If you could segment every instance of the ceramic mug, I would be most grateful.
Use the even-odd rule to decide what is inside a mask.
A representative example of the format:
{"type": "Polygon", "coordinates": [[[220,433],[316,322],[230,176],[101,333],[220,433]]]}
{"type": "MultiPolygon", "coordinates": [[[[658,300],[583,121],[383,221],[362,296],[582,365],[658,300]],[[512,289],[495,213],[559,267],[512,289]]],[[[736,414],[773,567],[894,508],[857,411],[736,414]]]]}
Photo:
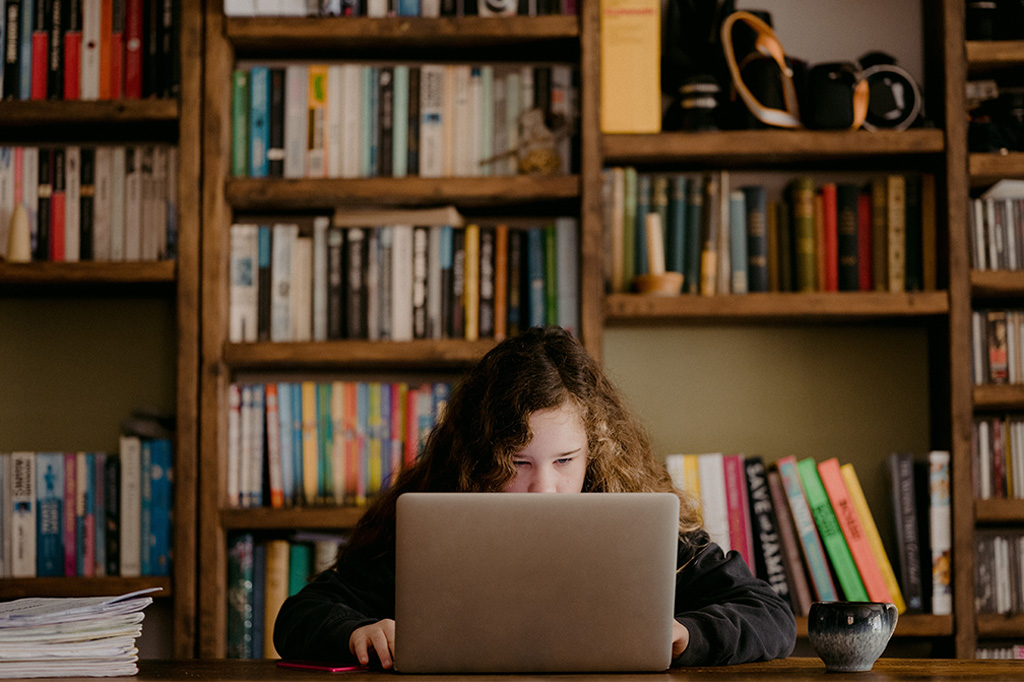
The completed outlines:
{"type": "Polygon", "coordinates": [[[825,663],[827,672],[850,672],[869,671],[885,649],[896,626],[898,618],[897,608],[892,603],[874,602],[816,602],[811,605],[808,622],[808,633],[810,641],[817,654],[825,663]]]}

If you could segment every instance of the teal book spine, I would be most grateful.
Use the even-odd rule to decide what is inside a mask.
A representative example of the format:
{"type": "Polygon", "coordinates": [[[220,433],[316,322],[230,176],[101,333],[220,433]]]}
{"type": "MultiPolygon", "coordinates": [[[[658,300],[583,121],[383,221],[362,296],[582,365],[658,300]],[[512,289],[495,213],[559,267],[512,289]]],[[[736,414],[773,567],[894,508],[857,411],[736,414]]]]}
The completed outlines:
{"type": "Polygon", "coordinates": [[[731,294],[744,294],[749,292],[748,262],[747,217],[745,205],[745,196],[742,190],[734,190],[729,193],[728,201],[729,207],[729,248],[731,284],[731,294]]]}
{"type": "Polygon", "coordinates": [[[289,574],[288,589],[289,595],[294,595],[305,586],[312,574],[313,568],[313,549],[309,544],[293,542],[289,544],[289,574]]]}
{"type": "Polygon", "coordinates": [[[223,597],[227,600],[226,634],[226,657],[236,659],[253,658],[253,600],[254,541],[252,533],[243,533],[228,538],[228,561],[227,594],[223,597]]]}
{"type": "Polygon", "coordinates": [[[331,411],[333,384],[329,382],[318,382],[317,387],[317,418],[319,477],[318,487],[320,498],[325,502],[333,501],[336,493],[333,489],[333,445],[334,437],[331,411]]]}
{"type": "Polygon", "coordinates": [[[96,547],[95,524],[95,496],[96,490],[95,467],[95,455],[91,453],[79,453],[77,465],[78,481],[76,504],[77,576],[91,577],[95,575],[95,551],[96,547]]]}
{"type": "Polygon", "coordinates": [[[35,453],[36,490],[36,577],[61,577],[65,575],[64,568],[63,522],[64,516],[64,453],[35,453]]]}
{"type": "Polygon", "coordinates": [[[694,294],[699,293],[700,281],[701,235],[701,227],[703,219],[704,198],[702,181],[695,180],[688,183],[688,190],[686,208],[686,226],[684,254],[684,292],[694,294]]]}
{"type": "Polygon", "coordinates": [[[269,170],[268,152],[270,144],[270,69],[265,66],[254,66],[250,69],[249,76],[250,108],[249,123],[249,149],[250,177],[267,177],[269,170]]]}
{"type": "Polygon", "coordinates": [[[161,576],[170,576],[171,552],[171,525],[173,497],[172,492],[172,447],[169,439],[155,439],[150,442],[151,513],[148,540],[149,563],[152,575],[161,576]]]}
{"type": "Polygon", "coordinates": [[[687,216],[686,203],[689,179],[683,175],[675,175],[670,178],[668,191],[667,214],[667,220],[665,224],[666,262],[666,271],[684,273],[684,291],[686,286],[685,272],[687,216]]]}
{"type": "Polygon", "coordinates": [[[868,595],[826,492],[820,478],[815,460],[811,458],[805,458],[798,463],[798,469],[810,509],[818,529],[822,543],[828,555],[845,599],[849,601],[869,601],[868,595]]]}
{"type": "Polygon", "coordinates": [[[545,307],[544,255],[543,234],[542,228],[534,228],[526,231],[527,248],[526,261],[527,265],[528,299],[527,304],[529,327],[543,326],[545,322],[545,307]]]}
{"type": "Polygon", "coordinates": [[[295,504],[313,504],[314,500],[306,500],[303,483],[304,479],[302,410],[302,395],[301,386],[297,383],[291,383],[291,410],[289,427],[287,431],[291,439],[292,468],[294,476],[294,498],[295,504]]]}
{"type": "Polygon", "coordinates": [[[369,424],[370,416],[370,408],[369,383],[360,380],[356,385],[357,404],[356,417],[356,435],[358,446],[360,475],[358,479],[356,495],[358,504],[365,503],[370,487],[370,428],[369,424]]]}
{"type": "Polygon", "coordinates": [[[795,458],[790,456],[778,460],[777,466],[789,503],[795,529],[799,539],[808,571],[818,601],[837,601],[839,597],[831,577],[831,573],[803,487],[795,458]]]}
{"type": "Polygon", "coordinates": [[[769,288],[767,211],[766,191],[762,185],[741,187],[744,197],[744,207],[746,215],[747,273],[748,292],[767,292],[769,288]]]}

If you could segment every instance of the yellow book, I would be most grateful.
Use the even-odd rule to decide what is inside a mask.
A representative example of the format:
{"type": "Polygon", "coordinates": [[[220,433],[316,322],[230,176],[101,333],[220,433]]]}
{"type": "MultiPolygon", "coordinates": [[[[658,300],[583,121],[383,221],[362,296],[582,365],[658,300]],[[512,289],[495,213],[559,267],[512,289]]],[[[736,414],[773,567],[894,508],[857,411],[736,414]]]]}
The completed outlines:
{"type": "Polygon", "coordinates": [[[883,545],[871,512],[856,473],[852,464],[846,463],[841,466],[840,471],[850,497],[860,519],[863,530],[882,573],[885,583],[891,594],[899,613],[903,613],[907,608],[894,572],[883,545]]]}
{"type": "Polygon", "coordinates": [[[888,291],[892,293],[899,293],[905,291],[906,259],[906,184],[904,175],[894,174],[888,174],[886,178],[888,249],[887,253],[888,291]]]}
{"type": "Polygon", "coordinates": [[[327,117],[328,87],[328,66],[322,64],[309,66],[308,107],[308,133],[307,164],[306,173],[307,177],[325,177],[327,173],[327,151],[329,147],[327,117]]]}
{"type": "Polygon", "coordinates": [[[289,578],[289,544],[287,540],[269,540],[266,545],[265,565],[264,640],[263,658],[279,658],[273,643],[273,630],[277,615],[283,603],[288,596],[289,578]]]}
{"type": "Polygon", "coordinates": [[[601,0],[600,37],[600,65],[601,69],[600,122],[602,133],[655,133],[661,130],[661,90],[660,85],[661,31],[660,0],[601,0]]]}
{"type": "Polygon", "coordinates": [[[345,397],[344,381],[334,381],[331,396],[331,410],[332,432],[331,455],[332,466],[333,496],[335,504],[343,505],[345,501],[346,478],[345,443],[344,405],[345,397]]]}
{"type": "Polygon", "coordinates": [[[368,461],[368,487],[367,493],[370,497],[381,489],[382,475],[382,446],[381,435],[382,431],[381,408],[381,386],[379,382],[369,382],[368,387],[369,402],[368,425],[369,452],[368,461]]]}
{"type": "Polygon", "coordinates": [[[463,299],[465,315],[465,339],[471,341],[477,340],[479,335],[479,230],[479,225],[471,224],[465,227],[464,250],[464,286],[463,299]]]}
{"type": "Polygon", "coordinates": [[[318,500],[319,487],[318,482],[318,458],[319,454],[317,420],[317,384],[313,381],[305,381],[301,383],[302,397],[302,441],[303,487],[305,504],[315,504],[318,500]]]}
{"type": "Polygon", "coordinates": [[[685,489],[699,499],[700,493],[700,483],[698,463],[698,455],[694,454],[688,454],[683,456],[683,476],[685,483],[685,489]]]}

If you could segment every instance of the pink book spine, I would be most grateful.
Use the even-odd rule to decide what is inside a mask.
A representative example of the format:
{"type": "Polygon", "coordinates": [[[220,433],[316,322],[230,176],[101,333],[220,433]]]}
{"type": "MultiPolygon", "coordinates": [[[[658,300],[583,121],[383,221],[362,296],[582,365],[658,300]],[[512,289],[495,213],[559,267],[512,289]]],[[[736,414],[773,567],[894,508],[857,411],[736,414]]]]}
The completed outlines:
{"type": "Polygon", "coordinates": [[[743,456],[738,454],[723,456],[723,462],[729,527],[730,543],[731,547],[739,551],[751,571],[756,571],[746,486],[745,481],[743,456]]]}

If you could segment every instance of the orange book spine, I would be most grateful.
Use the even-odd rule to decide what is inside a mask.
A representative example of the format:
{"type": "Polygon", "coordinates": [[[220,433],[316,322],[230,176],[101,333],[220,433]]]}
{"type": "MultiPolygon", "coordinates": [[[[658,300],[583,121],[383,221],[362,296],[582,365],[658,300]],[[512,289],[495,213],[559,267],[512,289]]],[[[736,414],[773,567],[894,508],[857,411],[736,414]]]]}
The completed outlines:
{"type": "Polygon", "coordinates": [[[505,338],[507,334],[508,268],[508,226],[504,224],[496,225],[495,236],[494,326],[494,338],[499,341],[505,338]]]}
{"type": "Polygon", "coordinates": [[[874,555],[842,476],[839,461],[835,458],[830,458],[818,464],[818,472],[856,565],[869,597],[872,601],[893,602],[893,597],[887,586],[881,570],[874,555]]]}
{"type": "Polygon", "coordinates": [[[112,60],[113,4],[112,0],[101,0],[100,4],[99,53],[99,65],[98,98],[102,100],[112,99],[112,60]]]}

